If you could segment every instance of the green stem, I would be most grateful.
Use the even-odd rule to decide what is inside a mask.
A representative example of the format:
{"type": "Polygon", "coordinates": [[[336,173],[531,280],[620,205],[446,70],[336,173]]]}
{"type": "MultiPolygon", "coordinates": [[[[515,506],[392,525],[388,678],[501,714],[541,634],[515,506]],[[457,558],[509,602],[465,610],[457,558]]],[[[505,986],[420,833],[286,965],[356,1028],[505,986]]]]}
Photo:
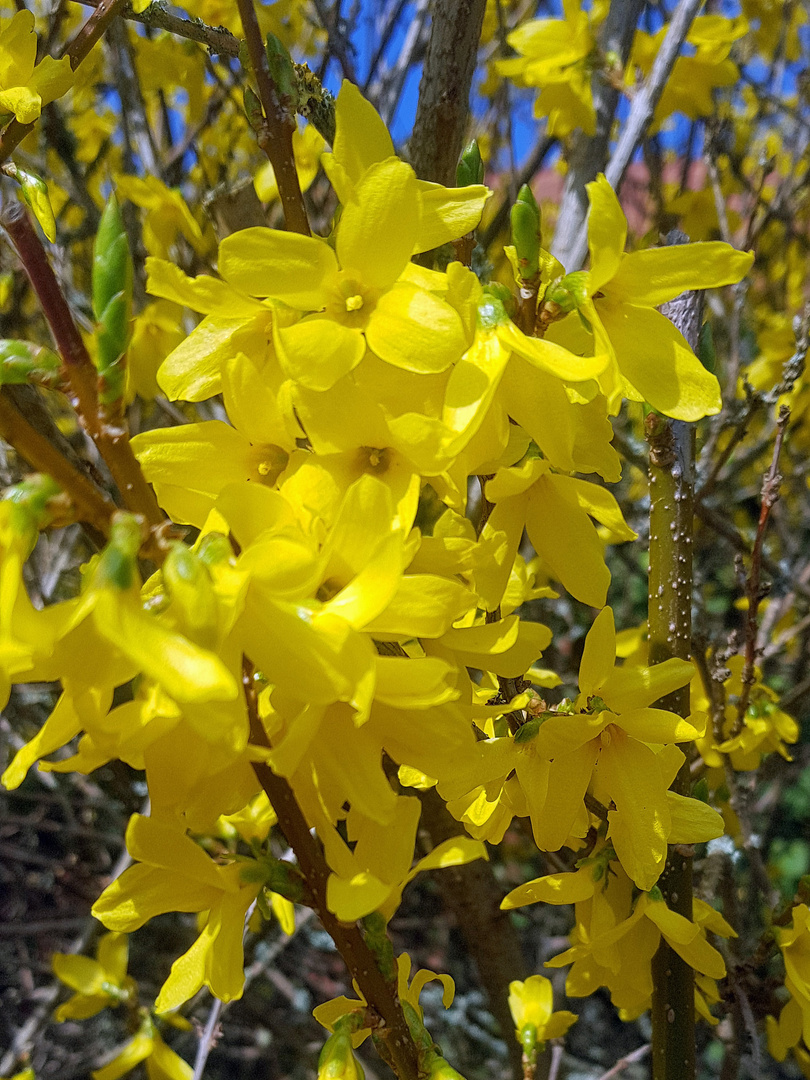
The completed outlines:
{"type": "MultiPolygon", "coordinates": [[[[648,592],[649,656],[652,665],[674,657],[689,660],[691,649],[691,612],[693,585],[692,552],[694,497],[695,426],[650,413],[645,420],[645,432],[649,446],[650,516],[649,583],[648,592]]],[[[694,971],[663,939],[653,960],[652,1041],[652,1080],[695,1080],[694,971]]],[[[692,859],[672,846],[658,884],[669,907],[686,918],[692,919],[692,859]]],[[[700,324],[701,294],[689,293],[662,309],[695,348],[700,324]]],[[[690,693],[688,684],[655,703],[686,718],[690,711],[690,693]]],[[[691,787],[690,764],[687,758],[671,787],[681,795],[688,795],[691,787]]]]}

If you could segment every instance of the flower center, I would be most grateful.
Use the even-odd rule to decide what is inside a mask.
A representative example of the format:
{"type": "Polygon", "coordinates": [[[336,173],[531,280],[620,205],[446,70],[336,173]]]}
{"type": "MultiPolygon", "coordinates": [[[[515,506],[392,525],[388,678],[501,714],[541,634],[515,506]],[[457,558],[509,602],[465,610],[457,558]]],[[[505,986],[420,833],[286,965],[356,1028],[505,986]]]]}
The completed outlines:
{"type": "Polygon", "coordinates": [[[360,310],[363,306],[363,298],[360,294],[357,294],[346,297],[345,304],[347,312],[352,312],[360,310]]]}

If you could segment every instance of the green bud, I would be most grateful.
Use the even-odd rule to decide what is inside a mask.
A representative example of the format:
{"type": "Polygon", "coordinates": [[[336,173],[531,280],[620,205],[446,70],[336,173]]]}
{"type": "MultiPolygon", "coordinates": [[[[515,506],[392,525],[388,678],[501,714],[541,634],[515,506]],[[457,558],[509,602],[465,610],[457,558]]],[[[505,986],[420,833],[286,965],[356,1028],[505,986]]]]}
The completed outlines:
{"type": "Polygon", "coordinates": [[[0,384],[5,385],[35,383],[56,390],[61,384],[61,362],[59,356],[49,348],[26,341],[15,339],[0,340],[0,384]]]}
{"type": "Polygon", "coordinates": [[[539,208],[530,187],[524,184],[520,189],[517,200],[510,211],[512,240],[516,250],[521,279],[528,281],[536,277],[540,270],[541,222],[539,208]]]}
{"type": "Polygon", "coordinates": [[[351,1035],[346,1031],[338,1029],[327,1040],[320,1054],[318,1064],[318,1080],[364,1080],[364,1073],[361,1065],[352,1052],[351,1035]]]}
{"type": "Polygon", "coordinates": [[[279,99],[293,111],[297,110],[299,99],[298,80],[293,62],[287,49],[278,37],[269,32],[266,39],[266,53],[271,77],[275,84],[279,99]]]}
{"type": "Polygon", "coordinates": [[[244,108],[250,127],[254,132],[258,132],[261,128],[264,122],[264,114],[260,100],[254,90],[247,84],[244,90],[244,108]]]}
{"type": "Polygon", "coordinates": [[[482,184],[484,177],[484,168],[477,140],[472,139],[463,150],[456,169],[456,186],[461,187],[482,184]]]}
{"type": "Polygon", "coordinates": [[[17,534],[26,536],[31,549],[33,550],[39,530],[47,527],[53,519],[50,501],[62,494],[62,489],[50,476],[43,474],[33,474],[24,480],[6,489],[2,495],[2,502],[13,504],[14,509],[10,511],[12,518],[14,530],[17,534]]]}
{"type": "Polygon", "coordinates": [[[115,196],[111,194],[101,218],[94,246],[92,282],[93,311],[97,322],[97,351],[96,364],[99,375],[99,398],[102,404],[109,405],[119,401],[123,396],[125,385],[125,354],[129,343],[132,300],[133,267],[126,230],[115,196]]]}
{"type": "Polygon", "coordinates": [[[222,533],[212,532],[206,534],[200,541],[198,549],[198,556],[205,565],[210,567],[222,563],[230,563],[234,553],[233,547],[228,537],[222,533]]]}
{"type": "Polygon", "coordinates": [[[560,279],[551,283],[545,293],[544,302],[556,304],[565,314],[578,309],[588,298],[588,285],[589,273],[585,271],[575,271],[560,279]]]}
{"type": "Polygon", "coordinates": [[[94,581],[102,587],[112,586],[121,590],[128,590],[137,579],[136,559],[142,542],[142,534],[140,521],[135,515],[118,511],[113,517],[109,542],[100,555],[95,570],[94,581]]]}
{"type": "Polygon", "coordinates": [[[692,791],[692,796],[700,801],[705,802],[709,802],[709,786],[706,777],[701,777],[695,784],[692,791]]]}
{"type": "Polygon", "coordinates": [[[430,1080],[464,1080],[461,1074],[444,1059],[438,1052],[427,1056],[423,1063],[427,1069],[430,1080]]]}
{"type": "Polygon", "coordinates": [[[2,166],[2,172],[17,181],[20,186],[20,197],[31,210],[42,229],[47,239],[51,242],[55,240],[56,228],[55,219],[49,196],[47,185],[40,177],[35,174],[22,169],[12,162],[8,162],[2,166]]]}
{"type": "Polygon", "coordinates": [[[487,330],[508,321],[510,311],[514,309],[514,297],[508,287],[498,282],[491,282],[485,286],[482,299],[478,306],[477,315],[478,326],[487,330]]]}
{"type": "Polygon", "coordinates": [[[663,902],[664,898],[660,888],[655,884],[649,891],[649,895],[650,899],[657,902],[661,901],[663,902]]]}
{"type": "Polygon", "coordinates": [[[271,891],[277,893],[293,903],[301,904],[305,903],[305,893],[303,880],[300,873],[295,866],[282,860],[272,859],[268,861],[268,869],[266,878],[267,888],[271,891]]]}

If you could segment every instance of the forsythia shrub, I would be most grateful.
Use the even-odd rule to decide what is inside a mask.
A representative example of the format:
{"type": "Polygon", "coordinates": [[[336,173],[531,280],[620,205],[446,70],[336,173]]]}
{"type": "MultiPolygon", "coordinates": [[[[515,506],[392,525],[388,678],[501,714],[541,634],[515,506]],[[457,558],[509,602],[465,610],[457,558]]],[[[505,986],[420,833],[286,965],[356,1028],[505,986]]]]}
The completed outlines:
{"type": "MultiPolygon", "coordinates": [[[[133,1038],[94,1077],[112,1080],[144,1061],[151,1078],[192,1076],[159,1033],[204,986],[225,1003],[244,991],[244,929],[274,918],[290,933],[296,905],[313,905],[347,960],[358,996],[321,1004],[314,1014],[329,1031],[318,1066],[324,1079],[363,1076],[354,1049],[369,1035],[400,1076],[456,1076],[425,1029],[418,997],[427,980],[440,979],[449,1007],[453,981],[394,956],[384,929],[415,874],[487,858],[516,818],[525,818],[538,851],[572,853],[563,870],[524,882],[505,896],[505,910],[538,903],[575,905],[570,944],[548,966],[569,966],[567,993],[578,998],[604,986],[623,1018],[636,1018],[652,1005],[654,957],[663,941],[695,972],[694,1007],[709,1023],[727,965],[713,942],[736,934],[719,910],[696,898],[689,917],[670,904],[662,879],[670,851],[716,840],[730,824],[723,768],[748,769],[798,735],[766,686],[756,686],[743,723],[719,727],[691,660],[653,662],[641,652],[619,661],[604,547],[636,539],[609,487],[622,475],[611,422],[630,401],[662,420],[693,422],[720,412],[721,385],[659,307],[687,292],[740,283],[754,257],[719,240],[630,251],[624,212],[604,173],[587,184],[588,270],[563,266],[542,246],[538,206],[525,188],[512,214],[511,285],[477,274],[463,257],[436,269],[413,257],[463,241],[478,228],[489,197],[476,147],[465,152],[456,188],[422,181],[399,155],[383,120],[354,83],[344,80],[334,106],[334,134],[320,160],[338,205],[328,237],[256,226],[235,231],[218,242],[217,275],[188,276],[170,257],[178,229],[202,250],[210,240],[155,183],[125,179],[118,193],[154,213],[146,282],[151,310],[199,312],[200,322],[161,354],[156,385],[169,401],[198,403],[221,397],[222,415],[124,437],[125,403],[137,387],[141,326],[132,337],[132,266],[122,216],[112,195],[97,230],[92,276],[95,330],[85,362],[95,364],[82,421],[108,457],[126,509],[76,499],[69,475],[37,476],[9,490],[0,504],[0,698],[7,703],[12,685],[58,680],[62,691],[46,723],[7,765],[1,782],[13,790],[30,770],[89,773],[116,759],[145,774],[150,809],[131,818],[125,837],[132,864],[98,897],[92,912],[107,930],[94,958],[57,954],[53,970],[74,992],[55,1019],[84,1019],[108,1007],[130,1010],[133,1038]],[[41,531],[79,518],[103,532],[101,548],[83,567],[79,594],[38,609],[28,597],[22,573],[41,531]],[[528,600],[564,598],[598,610],[583,645],[577,696],[547,704],[542,695],[560,680],[538,664],[553,632],[524,616],[528,600]],[[175,962],[152,1008],[142,1007],[127,969],[127,936],[165,912],[197,913],[197,939],[175,962]],[[419,859],[415,851],[424,794],[432,788],[457,824],[456,834],[419,859]],[[704,760],[707,783],[695,794],[672,788],[686,762],[704,760]],[[683,716],[660,703],[695,680],[692,710],[683,716]],[[282,832],[296,861],[277,857],[282,832]],[[216,858],[202,840],[219,837],[216,858]]],[[[527,23],[509,38],[519,54],[498,69],[540,90],[535,109],[559,135],[595,126],[589,67],[606,4],[565,3],[564,20],[527,23]]],[[[711,111],[711,91],[738,77],[728,53],[744,22],[706,15],[692,24],[693,55],[679,60],[655,122],[701,85],[691,116],[711,111]]],[[[806,904],[773,933],[786,965],[789,999],[768,1032],[777,1060],[807,1037],[806,904]]],[[[510,1007],[528,1071],[547,1041],[562,1037],[577,1017],[553,1009],[551,983],[538,974],[511,984],[510,1007]]],[[[7,64],[0,100],[23,123],[69,88],[67,61],[7,64]]],[[[26,342],[5,342],[3,381],[74,385],[63,358],[26,342]]],[[[322,138],[309,126],[295,137],[299,163],[313,179],[322,138]]],[[[651,35],[638,34],[633,61],[643,77],[659,47],[651,35]]],[[[32,22],[23,11],[1,31],[1,56],[32,22]]]]}

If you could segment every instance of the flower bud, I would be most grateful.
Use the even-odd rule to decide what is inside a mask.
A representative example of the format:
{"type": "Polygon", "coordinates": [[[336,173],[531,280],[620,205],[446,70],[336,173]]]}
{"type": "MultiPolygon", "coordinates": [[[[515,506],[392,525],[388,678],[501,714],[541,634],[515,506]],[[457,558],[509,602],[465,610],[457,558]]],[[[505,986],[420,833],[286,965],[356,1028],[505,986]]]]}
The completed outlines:
{"type": "Polygon", "coordinates": [[[318,1063],[318,1080],[364,1080],[364,1072],[361,1065],[352,1052],[351,1037],[347,1030],[339,1029],[334,1032],[325,1043],[320,1055],[318,1063]]]}
{"type": "Polygon", "coordinates": [[[55,238],[56,228],[55,219],[49,196],[47,185],[40,177],[35,174],[22,169],[12,162],[8,162],[2,166],[2,172],[16,181],[20,186],[20,195],[25,204],[29,207],[43,231],[47,239],[52,243],[55,238]]]}
{"type": "Polygon", "coordinates": [[[270,73],[276,88],[280,100],[293,112],[297,109],[299,101],[298,80],[293,62],[289,52],[280,39],[272,33],[268,33],[265,47],[270,73]]]}
{"type": "Polygon", "coordinates": [[[472,139],[463,150],[456,169],[456,186],[461,187],[482,184],[484,177],[484,168],[477,140],[472,139]]]}
{"type": "Polygon", "coordinates": [[[566,313],[576,310],[588,299],[588,289],[589,273],[585,271],[577,271],[568,274],[564,277],[550,284],[543,298],[546,304],[551,303],[557,305],[561,312],[566,313]]]}
{"type": "Polygon", "coordinates": [[[109,542],[99,557],[95,573],[95,583],[102,587],[109,586],[123,590],[129,589],[138,579],[136,564],[137,555],[143,539],[139,519],[133,514],[118,512],[113,517],[109,542]]]}
{"type": "Polygon", "coordinates": [[[541,237],[540,232],[541,227],[540,210],[529,185],[522,185],[518,197],[510,212],[512,239],[516,250],[521,279],[528,281],[536,277],[539,272],[539,264],[541,237]]]}
{"type": "Polygon", "coordinates": [[[110,405],[122,399],[125,385],[125,354],[129,343],[132,296],[133,266],[126,231],[115,196],[111,194],[101,218],[94,246],[92,282],[93,311],[97,321],[96,339],[97,345],[96,365],[99,375],[99,398],[102,404],[110,405]]]}
{"type": "Polygon", "coordinates": [[[0,384],[5,385],[35,383],[54,389],[58,388],[61,382],[61,362],[59,356],[49,348],[26,341],[14,339],[0,340],[0,384]]]}

